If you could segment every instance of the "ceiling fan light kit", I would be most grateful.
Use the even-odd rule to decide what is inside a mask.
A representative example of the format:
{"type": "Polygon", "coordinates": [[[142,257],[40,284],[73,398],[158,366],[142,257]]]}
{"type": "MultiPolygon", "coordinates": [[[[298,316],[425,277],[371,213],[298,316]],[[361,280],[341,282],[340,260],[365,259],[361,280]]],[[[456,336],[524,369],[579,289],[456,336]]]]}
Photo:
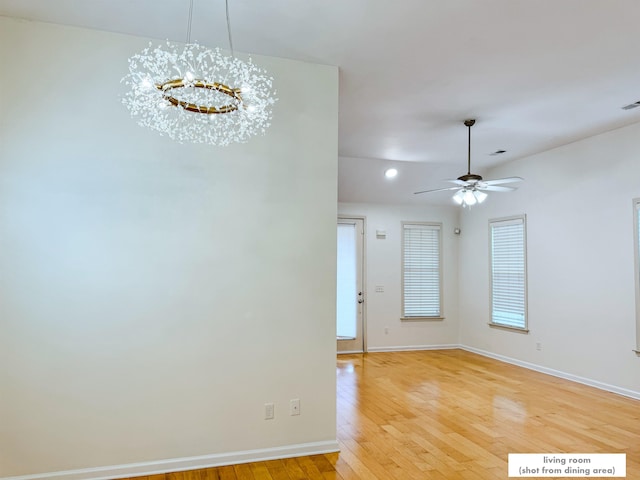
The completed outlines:
{"type": "Polygon", "coordinates": [[[485,191],[502,192],[516,191],[516,187],[506,186],[504,184],[522,182],[524,180],[520,177],[511,177],[492,180],[484,180],[482,176],[471,173],[471,128],[475,123],[475,119],[469,119],[464,121],[464,125],[468,128],[468,172],[454,180],[448,180],[458,186],[445,188],[415,192],[417,194],[456,190],[453,199],[455,203],[464,207],[470,207],[474,205],[483,203],[489,195],[485,191]]]}
{"type": "Polygon", "coordinates": [[[453,197],[454,202],[460,205],[470,206],[484,202],[488,195],[480,190],[462,189],[455,193],[453,197]]]}

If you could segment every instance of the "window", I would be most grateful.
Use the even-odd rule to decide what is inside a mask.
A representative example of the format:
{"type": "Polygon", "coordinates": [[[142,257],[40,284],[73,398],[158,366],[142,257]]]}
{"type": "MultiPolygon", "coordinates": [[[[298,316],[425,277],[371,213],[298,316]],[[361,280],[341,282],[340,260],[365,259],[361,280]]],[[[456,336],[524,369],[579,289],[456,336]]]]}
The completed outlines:
{"type": "Polygon", "coordinates": [[[522,216],[490,220],[490,263],[491,273],[490,277],[491,309],[490,325],[523,330],[527,330],[526,299],[526,217],[522,216]]]}
{"type": "Polygon", "coordinates": [[[640,356],[640,199],[635,199],[633,202],[634,210],[633,208],[634,218],[634,239],[635,261],[635,271],[636,293],[636,347],[635,352],[640,356]]]}
{"type": "Polygon", "coordinates": [[[403,297],[402,314],[403,319],[442,318],[441,271],[441,225],[432,223],[403,223],[402,284],[403,297]]]}

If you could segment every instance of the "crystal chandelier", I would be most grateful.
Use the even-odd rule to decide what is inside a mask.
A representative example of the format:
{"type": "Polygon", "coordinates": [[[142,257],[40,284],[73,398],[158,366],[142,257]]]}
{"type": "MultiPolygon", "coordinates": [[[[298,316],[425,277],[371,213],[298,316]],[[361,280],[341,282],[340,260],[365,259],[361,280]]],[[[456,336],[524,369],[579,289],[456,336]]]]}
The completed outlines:
{"type": "Polygon", "coordinates": [[[154,48],[152,43],[146,48],[129,59],[129,73],[121,81],[130,87],[122,101],[141,126],[148,127],[181,143],[204,143],[222,146],[234,143],[246,143],[251,136],[265,133],[271,122],[273,105],[277,99],[272,87],[273,79],[262,69],[253,64],[251,60],[244,62],[234,57],[229,18],[228,0],[226,0],[227,26],[231,56],[224,55],[218,48],[212,50],[190,41],[193,0],[191,1],[186,45],[167,42],[154,48]]]}

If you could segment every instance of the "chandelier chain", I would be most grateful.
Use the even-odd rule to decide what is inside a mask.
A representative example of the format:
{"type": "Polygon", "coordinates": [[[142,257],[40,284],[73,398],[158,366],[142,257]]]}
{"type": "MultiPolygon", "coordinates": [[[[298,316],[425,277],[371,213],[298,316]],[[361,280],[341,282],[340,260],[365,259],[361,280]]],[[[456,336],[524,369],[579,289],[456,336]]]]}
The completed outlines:
{"type": "Polygon", "coordinates": [[[229,47],[230,45],[231,56],[235,58],[234,50],[233,46],[230,21],[229,7],[228,0],[225,0],[226,14],[226,18],[228,35],[229,47]]]}
{"type": "Polygon", "coordinates": [[[190,0],[189,16],[187,28],[187,36],[186,43],[189,44],[191,43],[192,22],[194,0],[190,0]]]}

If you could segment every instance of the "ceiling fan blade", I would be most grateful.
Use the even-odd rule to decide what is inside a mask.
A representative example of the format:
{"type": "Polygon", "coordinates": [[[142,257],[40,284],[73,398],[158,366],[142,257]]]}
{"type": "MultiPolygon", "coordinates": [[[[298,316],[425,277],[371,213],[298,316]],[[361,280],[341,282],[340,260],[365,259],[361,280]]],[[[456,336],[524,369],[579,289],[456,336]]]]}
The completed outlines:
{"type": "Polygon", "coordinates": [[[516,187],[504,186],[491,185],[487,185],[485,186],[480,186],[476,187],[477,189],[478,190],[485,191],[504,192],[508,192],[513,191],[518,189],[516,187]]]}
{"type": "Polygon", "coordinates": [[[507,177],[509,178],[504,178],[492,180],[483,180],[483,183],[489,185],[497,185],[509,183],[515,183],[523,181],[524,179],[520,177],[507,177]]]}
{"type": "Polygon", "coordinates": [[[447,179],[449,180],[445,180],[445,181],[459,185],[464,186],[469,186],[470,184],[470,182],[458,179],[447,179]]]}
{"type": "Polygon", "coordinates": [[[459,187],[447,187],[449,188],[444,188],[429,190],[414,192],[414,194],[431,193],[443,191],[457,190],[461,188],[459,187]]]}

